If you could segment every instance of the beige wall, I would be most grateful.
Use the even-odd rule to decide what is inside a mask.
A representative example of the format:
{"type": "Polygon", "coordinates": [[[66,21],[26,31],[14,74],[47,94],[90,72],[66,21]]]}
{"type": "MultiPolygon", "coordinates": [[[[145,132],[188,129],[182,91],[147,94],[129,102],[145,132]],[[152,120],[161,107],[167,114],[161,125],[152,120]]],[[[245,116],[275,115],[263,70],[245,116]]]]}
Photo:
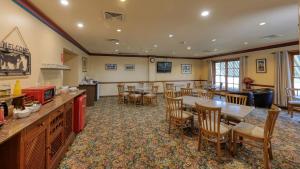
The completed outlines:
{"type": "MultiPolygon", "coordinates": [[[[100,56],[90,56],[88,60],[88,76],[97,80],[101,82],[119,82],[142,81],[156,81],[179,80],[193,80],[200,79],[200,66],[201,62],[200,60],[182,59],[169,59],[155,58],[156,62],[159,61],[168,61],[172,62],[172,73],[156,73],[156,63],[150,63],[148,58],[132,57],[122,57],[100,56]],[[192,74],[181,74],[181,64],[192,64],[192,74]],[[105,70],[105,64],[117,64],[118,66],[117,71],[109,71],[105,70]],[[135,71],[125,71],[124,64],[135,64],[135,71]]],[[[101,96],[113,95],[117,94],[117,89],[116,84],[102,84],[101,87],[101,96]]],[[[157,83],[160,87],[160,91],[162,91],[162,83],[157,83]]]]}
{"type": "MultiPolygon", "coordinates": [[[[63,83],[63,75],[62,71],[51,71],[45,70],[41,71],[40,68],[43,62],[44,63],[61,64],[61,54],[63,53],[63,49],[65,48],[77,54],[81,58],[82,56],[86,56],[86,54],[59,35],[37,19],[11,1],[7,0],[0,0],[0,21],[1,25],[0,34],[1,41],[14,27],[18,27],[31,53],[32,67],[32,71],[31,75],[27,76],[13,77],[0,77],[0,84],[9,84],[13,85],[16,79],[21,79],[21,83],[22,87],[26,87],[38,85],[44,85],[53,84],[60,87],[63,83]]],[[[14,35],[12,35],[9,40],[20,44],[20,40],[14,35]]],[[[77,66],[81,69],[81,64],[77,66]]],[[[82,74],[79,74],[80,78],[82,77],[82,74]]]]}
{"type": "MultiPolygon", "coordinates": [[[[280,48],[266,50],[241,54],[237,55],[220,57],[218,58],[214,58],[215,60],[222,59],[230,57],[234,58],[242,56],[248,56],[246,60],[247,64],[246,72],[246,76],[247,76],[253,79],[255,84],[268,85],[274,85],[275,81],[275,68],[274,64],[275,64],[274,56],[273,52],[285,50],[297,50],[299,46],[292,46],[288,47],[280,48]],[[264,59],[262,58],[266,58],[267,62],[267,73],[256,73],[256,59],[264,59]]],[[[201,77],[204,81],[208,79],[208,65],[206,60],[204,60],[203,63],[204,64],[201,68],[201,73],[202,71],[201,77]]]]}

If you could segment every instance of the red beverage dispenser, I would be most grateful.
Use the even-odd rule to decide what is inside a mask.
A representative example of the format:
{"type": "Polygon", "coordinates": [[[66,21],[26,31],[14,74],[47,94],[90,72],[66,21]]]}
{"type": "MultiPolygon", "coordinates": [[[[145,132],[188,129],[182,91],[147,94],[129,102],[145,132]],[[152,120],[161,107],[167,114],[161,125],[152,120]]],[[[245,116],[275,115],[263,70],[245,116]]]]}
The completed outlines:
{"type": "Polygon", "coordinates": [[[74,126],[73,126],[75,134],[76,133],[78,133],[82,131],[85,125],[85,119],[86,103],[86,95],[82,95],[77,97],[76,97],[74,101],[74,126]]]}

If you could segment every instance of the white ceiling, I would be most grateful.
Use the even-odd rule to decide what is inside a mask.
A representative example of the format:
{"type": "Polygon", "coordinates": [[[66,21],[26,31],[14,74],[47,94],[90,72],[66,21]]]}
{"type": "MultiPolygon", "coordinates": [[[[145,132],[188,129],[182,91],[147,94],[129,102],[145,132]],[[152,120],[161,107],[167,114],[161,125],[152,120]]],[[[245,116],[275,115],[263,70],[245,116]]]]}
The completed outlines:
{"type": "Polygon", "coordinates": [[[82,45],[92,53],[131,53],[143,55],[154,55],[169,56],[192,57],[206,56],[281,43],[298,40],[298,11],[297,0],[126,0],[126,2],[120,2],[120,0],[69,0],[69,6],[62,6],[59,0],[30,0],[34,4],[82,45]],[[104,20],[104,11],[120,12],[126,16],[124,22],[104,20]],[[200,14],[202,10],[210,10],[211,14],[207,18],[203,18],[200,14]],[[263,36],[273,35],[273,34],[281,36],[273,39],[262,39],[263,36]],[[119,45],[106,41],[111,38],[121,40],[119,45]],[[84,23],[84,28],[80,29],[75,25],[79,22],[84,23]],[[259,26],[260,21],[268,23],[263,26],[259,26]],[[122,29],[121,34],[116,31],[118,28],[122,29]],[[173,38],[168,37],[169,34],[174,34],[173,38]],[[216,52],[203,52],[206,51],[212,51],[218,49],[216,52]],[[153,47],[155,43],[159,46],[157,48],[153,47]],[[191,46],[191,50],[187,50],[187,46],[191,46]],[[179,43],[186,40],[186,44],[179,43]],[[250,43],[246,46],[244,42],[250,43]],[[216,42],[211,41],[216,38],[216,42]]]}

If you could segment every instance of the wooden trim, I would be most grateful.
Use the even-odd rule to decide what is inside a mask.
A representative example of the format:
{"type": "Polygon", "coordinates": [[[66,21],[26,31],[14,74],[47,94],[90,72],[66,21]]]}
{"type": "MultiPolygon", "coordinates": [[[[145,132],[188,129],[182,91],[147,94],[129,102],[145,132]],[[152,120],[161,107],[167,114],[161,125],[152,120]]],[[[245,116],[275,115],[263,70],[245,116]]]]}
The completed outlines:
{"type": "Polygon", "coordinates": [[[111,84],[126,83],[152,83],[167,82],[181,82],[196,81],[208,81],[206,80],[164,80],[162,81],[126,81],[110,82],[99,82],[99,84],[111,84]]]}
{"type": "Polygon", "coordinates": [[[50,28],[59,34],[67,40],[69,41],[83,51],[88,55],[93,56],[105,56],[126,57],[151,57],[162,58],[183,59],[197,59],[201,60],[205,59],[218,57],[230,55],[234,55],[264,50],[283,47],[298,45],[300,41],[294,41],[266,46],[254,48],[243,50],[232,52],[219,54],[210,56],[196,57],[183,57],[165,56],[147,55],[143,55],[115,54],[110,54],[102,53],[90,52],[77,41],[57,24],[31,2],[27,0],[13,0],[15,3],[38,19],[45,24],[50,28]]]}
{"type": "Polygon", "coordinates": [[[277,48],[290,46],[299,45],[299,41],[294,41],[290,42],[283,43],[277,44],[275,44],[267,46],[260,47],[254,48],[243,50],[232,52],[220,54],[216,55],[208,56],[201,57],[200,60],[212,58],[224,56],[230,55],[234,55],[246,53],[259,51],[264,50],[272,49],[277,48]]]}
{"type": "Polygon", "coordinates": [[[274,88],[275,86],[274,85],[270,85],[258,84],[249,84],[252,86],[261,87],[265,87],[274,88]]]}

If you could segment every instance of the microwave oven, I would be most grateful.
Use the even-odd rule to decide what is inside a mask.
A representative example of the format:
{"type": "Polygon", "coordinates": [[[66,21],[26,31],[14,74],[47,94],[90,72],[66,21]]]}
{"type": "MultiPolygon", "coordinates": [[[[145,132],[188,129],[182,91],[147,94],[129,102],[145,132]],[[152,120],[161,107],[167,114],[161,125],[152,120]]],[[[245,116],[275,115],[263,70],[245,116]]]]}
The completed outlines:
{"type": "Polygon", "coordinates": [[[23,89],[22,88],[22,93],[27,95],[29,97],[34,97],[32,98],[36,101],[38,101],[42,104],[45,104],[51,101],[52,101],[55,96],[55,91],[56,87],[54,86],[41,86],[39,87],[34,87],[23,89]]]}

